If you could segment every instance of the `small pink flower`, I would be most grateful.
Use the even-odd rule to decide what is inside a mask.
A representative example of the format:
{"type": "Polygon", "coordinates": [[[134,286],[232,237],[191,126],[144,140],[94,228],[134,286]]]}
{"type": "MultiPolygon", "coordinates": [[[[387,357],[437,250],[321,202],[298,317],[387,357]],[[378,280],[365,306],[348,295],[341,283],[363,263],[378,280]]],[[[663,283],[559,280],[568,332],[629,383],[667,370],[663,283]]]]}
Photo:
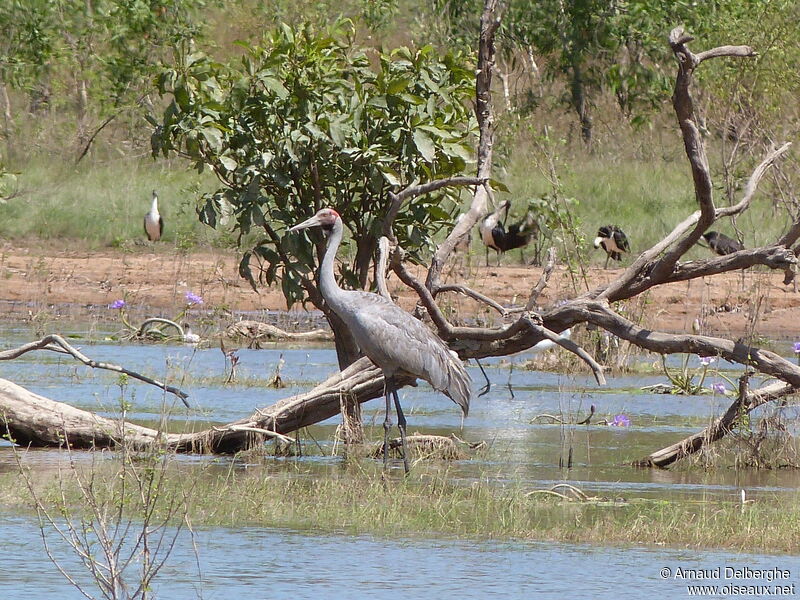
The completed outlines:
{"type": "Polygon", "coordinates": [[[613,419],[608,425],[614,426],[621,427],[626,427],[630,426],[631,422],[627,416],[623,414],[617,414],[613,419]]]}
{"type": "Polygon", "coordinates": [[[185,296],[187,302],[190,306],[195,305],[203,305],[203,298],[200,296],[193,293],[193,292],[188,291],[185,296]]]}
{"type": "Polygon", "coordinates": [[[117,299],[119,300],[116,300],[108,306],[108,308],[113,309],[121,309],[125,307],[126,306],[126,302],[121,299],[117,299]]]}

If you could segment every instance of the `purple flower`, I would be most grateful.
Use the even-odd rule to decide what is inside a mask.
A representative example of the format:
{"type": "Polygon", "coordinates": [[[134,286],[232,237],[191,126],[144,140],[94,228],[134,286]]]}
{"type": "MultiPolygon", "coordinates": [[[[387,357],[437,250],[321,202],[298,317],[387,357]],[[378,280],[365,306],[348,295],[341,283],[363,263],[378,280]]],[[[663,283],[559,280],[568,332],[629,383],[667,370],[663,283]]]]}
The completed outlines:
{"type": "Polygon", "coordinates": [[[203,304],[203,299],[201,296],[197,295],[192,292],[186,292],[185,296],[186,300],[189,305],[199,305],[203,304]]]}
{"type": "Polygon", "coordinates": [[[700,358],[700,364],[704,366],[707,366],[717,361],[717,357],[711,356],[703,356],[701,357],[700,358]]]}
{"type": "Polygon", "coordinates": [[[613,419],[608,425],[614,426],[621,427],[626,427],[630,426],[631,421],[626,415],[622,414],[617,414],[613,419]]]}
{"type": "Polygon", "coordinates": [[[121,299],[117,299],[119,300],[116,300],[108,306],[108,308],[113,309],[121,309],[125,307],[126,306],[126,302],[121,299]]]}
{"type": "Polygon", "coordinates": [[[799,354],[800,354],[800,342],[795,342],[793,346],[794,353],[799,354]]]}
{"type": "Polygon", "coordinates": [[[727,390],[725,384],[720,382],[719,382],[712,384],[711,388],[713,392],[719,394],[723,395],[726,394],[727,390]]]}

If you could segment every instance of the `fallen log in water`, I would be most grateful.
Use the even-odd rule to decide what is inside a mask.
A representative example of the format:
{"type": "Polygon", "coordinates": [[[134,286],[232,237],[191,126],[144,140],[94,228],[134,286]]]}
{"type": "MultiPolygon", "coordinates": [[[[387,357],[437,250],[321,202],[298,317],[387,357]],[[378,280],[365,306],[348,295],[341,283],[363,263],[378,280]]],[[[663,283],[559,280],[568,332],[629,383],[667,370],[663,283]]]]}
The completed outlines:
{"type": "MultiPolygon", "coordinates": [[[[169,433],[129,423],[121,419],[110,419],[33,393],[9,381],[0,379],[0,434],[21,445],[36,447],[64,447],[68,442],[71,448],[89,448],[112,447],[124,442],[141,448],[157,443],[179,452],[204,453],[234,453],[252,448],[271,438],[285,438],[288,433],[331,417],[340,412],[341,398],[347,396],[360,403],[383,395],[384,383],[381,371],[366,358],[362,358],[343,371],[332,376],[308,392],[289,397],[263,409],[257,409],[252,416],[225,425],[186,434],[169,433]]],[[[413,384],[413,377],[395,377],[400,385],[413,384]]]]}

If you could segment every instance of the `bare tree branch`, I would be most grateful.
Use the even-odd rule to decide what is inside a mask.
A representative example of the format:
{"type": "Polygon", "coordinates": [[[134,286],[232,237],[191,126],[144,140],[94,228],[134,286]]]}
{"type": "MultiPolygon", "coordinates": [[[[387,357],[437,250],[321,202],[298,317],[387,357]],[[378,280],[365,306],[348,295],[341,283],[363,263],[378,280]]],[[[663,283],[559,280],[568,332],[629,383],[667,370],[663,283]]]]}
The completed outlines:
{"type": "Polygon", "coordinates": [[[466,286],[457,284],[447,284],[439,287],[437,291],[437,295],[444,292],[456,292],[465,295],[485,304],[497,311],[500,315],[505,317],[508,313],[507,309],[502,306],[493,299],[466,286]]]}
{"type": "MultiPolygon", "coordinates": [[[[492,74],[495,63],[494,36],[500,25],[502,13],[505,9],[505,3],[498,0],[484,0],[484,8],[481,16],[476,79],[476,115],[479,127],[479,140],[477,162],[477,177],[486,182],[490,181],[492,171],[494,119],[492,108],[491,89],[492,74]]],[[[477,187],[469,209],[462,220],[454,228],[434,253],[426,280],[426,287],[434,292],[439,288],[442,269],[456,245],[486,212],[487,202],[490,192],[489,185],[485,184],[477,187]]]]}
{"type": "Polygon", "coordinates": [[[104,369],[124,374],[162,389],[179,397],[184,404],[189,407],[187,399],[189,395],[179,389],[117,365],[96,361],[87,357],[60,336],[55,334],[50,334],[37,341],[26,344],[20,347],[0,352],[0,360],[12,360],[32,350],[49,350],[68,354],[85,365],[94,368],[104,369]]]}
{"type": "Polygon", "coordinates": [[[382,232],[391,242],[396,243],[396,239],[393,232],[392,227],[398,213],[404,201],[409,198],[414,197],[435,191],[444,187],[453,186],[464,186],[471,185],[476,186],[485,185],[488,180],[477,177],[457,176],[449,178],[431,181],[423,184],[413,185],[406,188],[396,194],[391,192],[389,194],[391,200],[391,204],[383,221],[382,232]]]}
{"type": "Polygon", "coordinates": [[[390,243],[389,238],[385,236],[381,236],[378,242],[378,254],[375,269],[375,281],[379,294],[388,300],[392,301],[386,282],[386,270],[389,257],[389,249],[390,243]]]}
{"type": "Polygon", "coordinates": [[[547,285],[555,265],[556,251],[555,246],[548,249],[547,260],[544,268],[539,280],[536,285],[532,290],[527,303],[525,307],[525,311],[530,311],[534,309],[540,295],[547,285]]]}
{"type": "Polygon", "coordinates": [[[744,395],[740,392],[735,400],[723,415],[714,420],[708,427],[676,443],[652,453],[644,458],[634,461],[634,466],[647,467],[658,467],[663,468],[702,449],[709,444],[722,438],[730,432],[738,419],[766,403],[797,392],[797,387],[781,382],[764,385],[759,389],[747,391],[744,395]]]}

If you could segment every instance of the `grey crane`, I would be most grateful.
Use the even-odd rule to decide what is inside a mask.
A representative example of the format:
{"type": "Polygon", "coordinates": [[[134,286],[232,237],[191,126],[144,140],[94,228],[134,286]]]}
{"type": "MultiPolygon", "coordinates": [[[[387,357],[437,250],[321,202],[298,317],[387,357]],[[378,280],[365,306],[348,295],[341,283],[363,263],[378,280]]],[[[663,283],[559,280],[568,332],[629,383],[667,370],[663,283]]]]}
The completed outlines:
{"type": "Polygon", "coordinates": [[[405,473],[409,471],[406,443],[406,420],[401,407],[394,378],[396,374],[403,372],[425,380],[435,389],[450,397],[467,416],[471,395],[471,381],[462,362],[440,339],[421,322],[387,299],[377,294],[355,290],[342,290],[336,281],[334,270],[335,255],[342,239],[344,227],[341,217],[334,209],[324,208],[307,220],[289,229],[292,232],[312,227],[320,227],[328,240],[326,249],[319,272],[319,287],[324,300],[349,329],[362,352],[382,370],[385,383],[386,416],[384,422],[384,467],[388,464],[389,431],[391,427],[391,399],[393,398],[401,438],[405,473]]]}
{"type": "Polygon", "coordinates": [[[629,252],[629,243],[626,235],[617,225],[606,225],[600,227],[594,242],[594,248],[602,247],[607,255],[606,262],[604,268],[607,268],[609,259],[613,259],[617,261],[622,261],[622,252],[629,252]]]}
{"type": "Polygon", "coordinates": [[[162,218],[158,210],[158,198],[156,190],[152,190],[152,203],[150,211],[144,216],[144,229],[147,236],[150,241],[158,241],[161,237],[163,233],[164,223],[162,218]]]}

